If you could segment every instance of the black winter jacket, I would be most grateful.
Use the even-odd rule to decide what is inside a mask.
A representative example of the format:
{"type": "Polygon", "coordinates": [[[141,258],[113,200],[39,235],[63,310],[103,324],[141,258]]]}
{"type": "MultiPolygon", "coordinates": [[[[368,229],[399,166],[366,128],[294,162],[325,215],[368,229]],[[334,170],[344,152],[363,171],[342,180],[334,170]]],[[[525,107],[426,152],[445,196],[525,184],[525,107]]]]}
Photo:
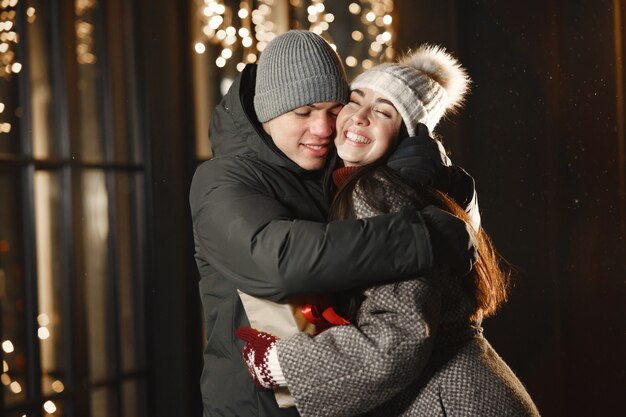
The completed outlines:
{"type": "Polygon", "coordinates": [[[277,301],[299,294],[326,293],[415,276],[432,267],[433,259],[429,235],[421,215],[413,209],[367,219],[326,222],[328,202],[323,190],[321,173],[304,171],[283,154],[264,133],[254,114],[252,103],[256,66],[248,65],[236,80],[213,114],[210,131],[214,158],[199,166],[192,181],[190,198],[195,244],[195,255],[201,278],[199,286],[207,339],[201,385],[205,416],[298,416],[295,408],[279,409],[272,392],[257,391],[242,359],[243,343],[235,339],[234,329],[249,325],[236,290],[277,301]]]}

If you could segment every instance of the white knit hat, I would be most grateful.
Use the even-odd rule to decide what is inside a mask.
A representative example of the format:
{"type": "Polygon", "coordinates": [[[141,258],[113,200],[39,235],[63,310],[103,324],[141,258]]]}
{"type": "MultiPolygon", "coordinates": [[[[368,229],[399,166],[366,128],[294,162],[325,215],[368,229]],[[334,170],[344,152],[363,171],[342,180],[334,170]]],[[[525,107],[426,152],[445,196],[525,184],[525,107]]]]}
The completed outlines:
{"type": "Polygon", "coordinates": [[[368,88],[388,98],[394,105],[402,117],[410,136],[415,134],[418,123],[424,123],[431,133],[446,112],[456,110],[463,104],[465,96],[469,88],[470,80],[465,70],[460,65],[456,59],[446,52],[444,48],[425,44],[403,58],[397,63],[391,63],[381,64],[366,71],[355,78],[351,85],[351,89],[368,88]]]}

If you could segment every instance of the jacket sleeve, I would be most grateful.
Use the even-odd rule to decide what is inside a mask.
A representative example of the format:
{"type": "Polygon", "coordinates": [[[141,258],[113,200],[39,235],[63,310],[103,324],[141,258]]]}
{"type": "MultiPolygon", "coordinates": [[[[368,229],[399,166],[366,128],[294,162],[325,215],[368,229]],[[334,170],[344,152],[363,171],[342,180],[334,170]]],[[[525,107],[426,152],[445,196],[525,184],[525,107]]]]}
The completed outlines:
{"type": "Polygon", "coordinates": [[[416,210],[406,210],[369,219],[337,221],[326,223],[298,220],[288,208],[266,192],[266,185],[252,173],[241,173],[241,167],[213,172],[219,164],[209,161],[198,168],[191,187],[190,199],[197,256],[209,263],[239,289],[249,294],[277,301],[299,294],[332,292],[415,276],[433,266],[433,257],[427,228],[421,215],[416,210]]]}
{"type": "Polygon", "coordinates": [[[278,359],[288,386],[301,416],[333,416],[360,415],[389,400],[409,385],[420,373],[428,361],[440,316],[441,296],[438,290],[428,284],[427,279],[421,278],[371,288],[365,291],[365,298],[354,325],[339,326],[331,328],[314,337],[301,333],[277,342],[278,359]]]}
{"type": "Polygon", "coordinates": [[[480,229],[481,221],[474,179],[462,168],[456,165],[446,166],[446,170],[438,177],[436,186],[455,200],[460,207],[464,208],[469,218],[471,226],[476,230],[480,229]]]}

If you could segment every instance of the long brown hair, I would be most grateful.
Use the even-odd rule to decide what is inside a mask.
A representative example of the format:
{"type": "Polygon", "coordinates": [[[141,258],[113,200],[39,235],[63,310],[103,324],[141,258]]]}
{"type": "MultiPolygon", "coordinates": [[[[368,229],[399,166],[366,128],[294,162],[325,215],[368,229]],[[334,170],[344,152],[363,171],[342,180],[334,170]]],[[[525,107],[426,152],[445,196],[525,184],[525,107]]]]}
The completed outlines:
{"type": "MultiPolygon", "coordinates": [[[[331,204],[330,213],[331,220],[355,218],[354,199],[354,193],[358,191],[358,198],[378,213],[387,213],[392,210],[384,189],[381,184],[391,183],[394,191],[404,200],[410,202],[418,211],[429,205],[434,205],[460,218],[470,225],[468,214],[452,199],[438,190],[411,182],[392,169],[380,163],[376,163],[362,167],[350,176],[347,181],[337,192],[331,204]]],[[[510,275],[503,267],[504,261],[496,252],[489,237],[481,227],[474,234],[476,245],[476,262],[468,275],[461,278],[466,281],[464,286],[476,303],[476,309],[471,318],[477,320],[494,314],[502,303],[506,301],[510,275]]]]}

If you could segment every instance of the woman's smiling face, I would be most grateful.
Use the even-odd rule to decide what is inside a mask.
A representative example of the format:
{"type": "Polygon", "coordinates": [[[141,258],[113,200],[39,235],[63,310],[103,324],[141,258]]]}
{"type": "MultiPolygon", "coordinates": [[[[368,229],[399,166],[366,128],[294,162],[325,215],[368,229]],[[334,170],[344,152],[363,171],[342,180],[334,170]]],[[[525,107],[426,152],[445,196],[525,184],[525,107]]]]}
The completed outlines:
{"type": "Polygon", "coordinates": [[[384,156],[398,135],[402,122],[402,118],[391,102],[383,95],[366,88],[352,90],[349,103],[344,106],[337,117],[337,136],[334,140],[338,155],[344,162],[345,166],[361,166],[374,162],[384,156]]]}

